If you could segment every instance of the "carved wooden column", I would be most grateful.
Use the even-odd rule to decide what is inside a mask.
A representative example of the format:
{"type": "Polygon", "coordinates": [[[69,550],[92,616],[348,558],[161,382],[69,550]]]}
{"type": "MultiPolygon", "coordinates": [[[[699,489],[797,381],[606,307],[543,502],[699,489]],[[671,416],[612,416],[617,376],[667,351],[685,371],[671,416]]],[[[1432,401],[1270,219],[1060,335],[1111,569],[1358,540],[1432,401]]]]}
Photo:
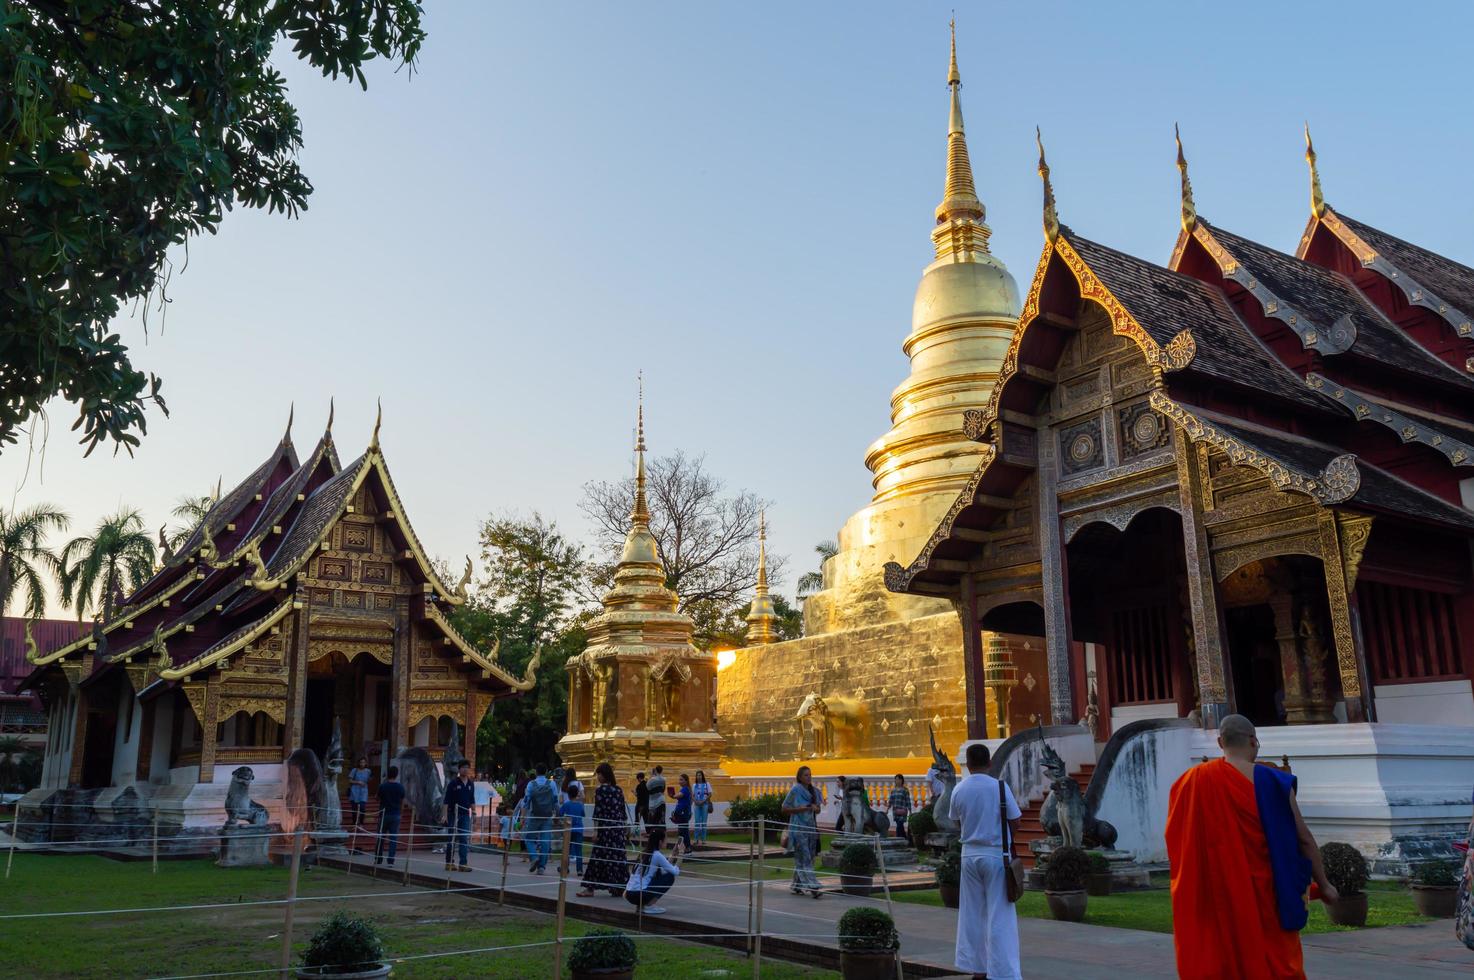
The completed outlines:
{"type": "Polygon", "coordinates": [[[1042,598],[1045,623],[1045,647],[1050,693],[1052,724],[1073,724],[1076,719],[1074,712],[1066,589],[1067,568],[1058,510],[1056,457],[1054,433],[1046,424],[1038,429],[1038,456],[1036,517],[1041,567],[1042,598]]]}
{"type": "Polygon", "coordinates": [[[389,735],[391,756],[397,755],[400,748],[407,747],[411,744],[409,716],[410,702],[410,682],[413,671],[414,653],[414,642],[413,629],[403,608],[398,606],[394,631],[391,670],[391,698],[389,735]]]}
{"type": "Polygon", "coordinates": [[[1296,623],[1294,617],[1294,598],[1285,588],[1278,588],[1268,602],[1274,616],[1275,634],[1274,639],[1279,651],[1284,693],[1284,707],[1287,724],[1305,724],[1313,720],[1308,714],[1304,678],[1298,647],[1296,623]]]}
{"type": "Polygon", "coordinates": [[[1200,469],[1193,449],[1181,427],[1174,426],[1173,438],[1177,470],[1180,513],[1184,540],[1184,559],[1201,719],[1204,728],[1216,728],[1219,720],[1228,713],[1228,695],[1219,603],[1206,529],[1203,524],[1204,502],[1208,500],[1204,473],[1200,469]]]}
{"type": "Polygon", "coordinates": [[[69,698],[75,705],[71,746],[70,766],[67,779],[67,786],[76,787],[81,786],[87,735],[87,694],[79,688],[80,673],[78,670],[76,680],[72,676],[73,671],[68,670],[69,698]]]}
{"type": "Polygon", "coordinates": [[[284,662],[287,672],[288,685],[282,756],[284,760],[302,744],[305,708],[309,646],[309,628],[310,610],[304,601],[301,608],[294,611],[294,627],[284,641],[284,662]]]}
{"type": "Polygon", "coordinates": [[[1328,509],[1321,514],[1319,533],[1335,650],[1348,723],[1375,721],[1364,645],[1360,642],[1354,595],[1356,573],[1370,533],[1372,518],[1353,514],[1338,515],[1328,509]]]}
{"type": "Polygon", "coordinates": [[[158,698],[155,698],[138,706],[141,715],[138,732],[138,745],[134,777],[138,782],[150,782],[156,711],[158,698]]]}
{"type": "Polygon", "coordinates": [[[962,629],[963,659],[966,689],[967,736],[970,740],[988,738],[987,728],[981,630],[977,615],[976,584],[971,574],[965,572],[961,578],[960,599],[958,609],[962,629]]]}
{"type": "Polygon", "coordinates": [[[204,683],[205,693],[200,721],[202,730],[201,737],[199,772],[198,782],[205,784],[213,782],[214,771],[218,740],[218,729],[219,681],[218,674],[212,676],[204,683]]]}

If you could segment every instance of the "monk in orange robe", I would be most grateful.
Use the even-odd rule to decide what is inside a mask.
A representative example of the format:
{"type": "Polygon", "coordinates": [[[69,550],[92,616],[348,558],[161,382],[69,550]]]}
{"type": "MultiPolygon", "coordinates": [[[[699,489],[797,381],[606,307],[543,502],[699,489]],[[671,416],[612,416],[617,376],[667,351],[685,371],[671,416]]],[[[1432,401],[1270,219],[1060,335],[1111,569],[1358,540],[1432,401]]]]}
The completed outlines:
{"type": "MultiPolygon", "coordinates": [[[[1220,721],[1218,741],[1225,758],[1198,765],[1180,777],[1171,789],[1166,837],[1170,866],[1175,949],[1179,977],[1194,980],[1282,980],[1305,977],[1299,929],[1284,927],[1285,896],[1276,896],[1276,877],[1261,809],[1274,803],[1256,799],[1255,765],[1259,744],[1252,722],[1240,715],[1231,715],[1220,721]]],[[[1314,881],[1321,901],[1334,901],[1338,894],[1326,879],[1318,849],[1294,802],[1293,783],[1276,772],[1261,793],[1283,785],[1299,853],[1292,858],[1308,868],[1287,903],[1303,911],[1304,885],[1314,881]]]]}

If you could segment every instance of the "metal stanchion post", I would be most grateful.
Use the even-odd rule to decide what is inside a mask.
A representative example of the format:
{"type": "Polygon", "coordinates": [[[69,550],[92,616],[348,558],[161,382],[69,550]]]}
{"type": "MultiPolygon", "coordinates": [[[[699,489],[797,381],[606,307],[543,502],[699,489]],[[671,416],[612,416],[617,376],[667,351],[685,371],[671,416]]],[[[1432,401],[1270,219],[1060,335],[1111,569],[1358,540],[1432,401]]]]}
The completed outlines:
{"type": "Polygon", "coordinates": [[[571,831],[571,823],[565,818],[559,818],[562,825],[562,852],[559,864],[559,881],[557,901],[555,956],[553,975],[554,980],[560,980],[562,973],[563,951],[563,939],[565,923],[567,876],[569,864],[569,854],[571,831]]]}
{"type": "Polygon", "coordinates": [[[152,870],[155,875],[158,871],[159,835],[159,814],[156,806],[153,821],[152,844],[152,870]]]}
{"type": "Polygon", "coordinates": [[[757,887],[755,905],[753,971],[753,980],[760,980],[762,955],[763,913],[763,901],[766,876],[765,869],[766,817],[758,817],[758,854],[757,887]]]}
{"type": "Polygon", "coordinates": [[[410,866],[413,860],[414,833],[417,816],[417,812],[412,805],[411,810],[411,820],[407,840],[404,869],[402,884],[408,885],[410,876],[410,866]]]}
{"type": "MultiPolygon", "coordinates": [[[[881,842],[881,836],[878,832],[874,837],[874,844],[880,868],[887,909],[887,914],[891,916],[894,923],[894,911],[888,881],[888,875],[881,842]]],[[[903,968],[898,950],[895,958],[896,980],[904,980],[903,968]]]]}
{"type": "Polygon", "coordinates": [[[287,900],[285,906],[281,961],[282,976],[287,976],[291,968],[292,944],[294,909],[298,885],[302,847],[302,831],[299,829],[294,832],[289,876],[287,900]]]}
{"type": "Polygon", "coordinates": [[[10,833],[11,839],[7,859],[5,876],[7,880],[10,877],[14,854],[16,849],[18,838],[18,829],[20,821],[19,816],[19,807],[17,803],[15,811],[15,817],[11,825],[10,833]]]}
{"type": "Polygon", "coordinates": [[[504,906],[505,904],[506,888],[511,840],[515,835],[509,830],[507,837],[503,839],[501,853],[501,881],[498,899],[498,904],[504,906]]]}
{"type": "Polygon", "coordinates": [[[754,871],[757,830],[755,825],[749,824],[749,831],[748,892],[747,896],[748,900],[747,945],[746,953],[750,958],[753,954],[753,927],[754,871]]]}

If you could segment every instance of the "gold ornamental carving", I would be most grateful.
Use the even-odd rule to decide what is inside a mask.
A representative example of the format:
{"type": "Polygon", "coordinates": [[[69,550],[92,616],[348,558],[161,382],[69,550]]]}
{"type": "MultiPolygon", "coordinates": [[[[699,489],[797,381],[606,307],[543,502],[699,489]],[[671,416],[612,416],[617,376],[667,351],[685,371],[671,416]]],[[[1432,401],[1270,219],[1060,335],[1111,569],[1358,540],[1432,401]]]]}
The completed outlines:
{"type": "Polygon", "coordinates": [[[278,724],[285,725],[287,716],[285,695],[279,698],[261,697],[222,697],[220,704],[220,716],[227,719],[239,712],[246,712],[249,716],[261,711],[278,724]]]}
{"type": "Polygon", "coordinates": [[[1344,565],[1347,588],[1354,589],[1361,561],[1370,536],[1373,517],[1338,512],[1336,518],[1339,534],[1342,558],[1344,565]]]}
{"type": "Polygon", "coordinates": [[[207,692],[206,683],[185,683],[181,688],[197,721],[203,726],[205,722],[205,715],[207,692]]]}

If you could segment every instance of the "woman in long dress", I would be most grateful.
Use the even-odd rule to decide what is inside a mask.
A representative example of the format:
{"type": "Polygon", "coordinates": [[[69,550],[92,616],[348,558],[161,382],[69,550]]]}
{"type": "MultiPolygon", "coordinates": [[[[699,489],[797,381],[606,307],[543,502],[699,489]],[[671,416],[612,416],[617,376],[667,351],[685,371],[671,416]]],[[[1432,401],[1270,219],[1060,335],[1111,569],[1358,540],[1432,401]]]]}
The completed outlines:
{"type": "Polygon", "coordinates": [[[600,888],[616,896],[624,892],[629,876],[629,867],[626,855],[627,839],[627,811],[623,792],[616,783],[612,767],[606,762],[598,765],[595,771],[598,785],[595,792],[593,820],[596,832],[589,862],[582,879],[583,887],[578,894],[582,897],[592,897],[600,888]]]}
{"type": "Polygon", "coordinates": [[[808,890],[816,900],[822,896],[822,886],[814,870],[814,861],[819,845],[816,816],[822,808],[818,790],[813,786],[810,768],[804,765],[797,771],[795,783],[783,800],[782,809],[788,820],[788,836],[794,859],[794,873],[790,890],[796,895],[808,890]]]}

